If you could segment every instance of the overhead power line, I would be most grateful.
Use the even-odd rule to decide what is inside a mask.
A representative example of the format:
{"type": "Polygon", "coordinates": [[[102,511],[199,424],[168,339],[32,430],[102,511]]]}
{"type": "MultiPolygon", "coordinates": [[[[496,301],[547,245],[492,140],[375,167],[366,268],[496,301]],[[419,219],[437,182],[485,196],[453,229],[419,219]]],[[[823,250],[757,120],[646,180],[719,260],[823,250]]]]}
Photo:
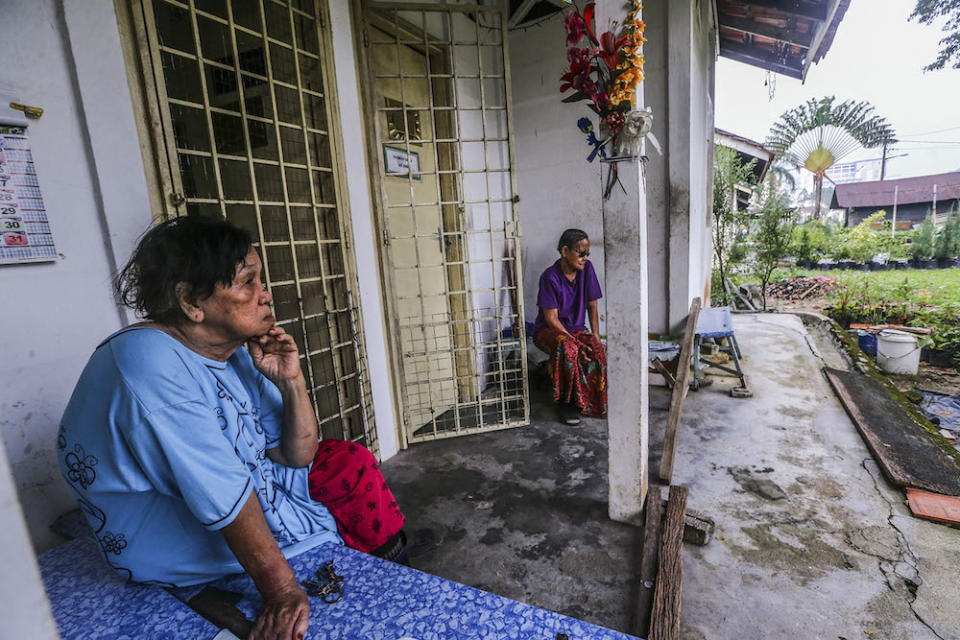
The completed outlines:
{"type": "Polygon", "coordinates": [[[943,132],[956,130],[960,130],[960,126],[955,126],[957,127],[953,127],[919,133],[914,133],[906,134],[904,135],[911,136],[920,136],[943,132]]]}
{"type": "Polygon", "coordinates": [[[960,140],[921,140],[901,139],[897,141],[898,144],[902,142],[914,144],[918,143],[925,144],[960,144],[960,140]]]}

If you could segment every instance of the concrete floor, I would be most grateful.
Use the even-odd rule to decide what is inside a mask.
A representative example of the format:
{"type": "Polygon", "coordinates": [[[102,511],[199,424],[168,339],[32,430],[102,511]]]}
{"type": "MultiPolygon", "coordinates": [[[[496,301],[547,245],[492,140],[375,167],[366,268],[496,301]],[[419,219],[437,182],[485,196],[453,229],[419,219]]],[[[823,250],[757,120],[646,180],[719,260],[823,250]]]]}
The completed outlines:
{"type": "MultiPolygon", "coordinates": [[[[690,488],[689,506],[717,521],[716,538],[704,547],[685,545],[682,621],[684,639],[871,638],[914,640],[960,637],[960,530],[911,518],[902,492],[888,486],[819,370],[824,360],[837,367],[842,361],[828,341],[790,315],[737,315],[735,325],[755,395],[749,400],[728,397],[731,378],[718,378],[713,386],[687,395],[673,478],[690,488]]],[[[530,427],[417,445],[382,465],[408,520],[413,565],[425,571],[611,628],[629,631],[640,540],[639,530],[606,519],[606,422],[588,419],[577,429],[558,424],[545,394],[535,392],[530,427]]],[[[657,468],[668,397],[663,390],[651,389],[651,468],[657,468]]]]}

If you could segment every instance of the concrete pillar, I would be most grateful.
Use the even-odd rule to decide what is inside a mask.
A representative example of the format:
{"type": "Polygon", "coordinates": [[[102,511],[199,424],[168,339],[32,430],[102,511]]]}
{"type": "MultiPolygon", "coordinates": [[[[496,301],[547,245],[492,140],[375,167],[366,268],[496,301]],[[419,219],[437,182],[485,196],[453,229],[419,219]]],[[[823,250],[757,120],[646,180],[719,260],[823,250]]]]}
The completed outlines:
{"type": "Polygon", "coordinates": [[[609,517],[617,521],[638,523],[647,489],[648,443],[648,325],[646,209],[646,193],[641,162],[635,160],[617,162],[617,169],[625,192],[616,187],[603,205],[603,217],[607,305],[609,476],[609,517]]]}
{"type": "Polygon", "coordinates": [[[646,0],[644,10],[648,41],[644,46],[646,58],[645,101],[655,111],[654,132],[663,145],[664,155],[653,153],[647,171],[650,289],[650,331],[660,334],[680,333],[693,296],[704,296],[709,281],[711,238],[709,223],[712,176],[713,98],[716,26],[712,4],[688,0],[646,0]]]}
{"type": "Polygon", "coordinates": [[[692,109],[700,106],[693,104],[691,99],[692,13],[692,0],[673,0],[661,4],[662,10],[667,11],[668,109],[663,115],[667,120],[667,167],[669,190],[666,214],[668,229],[667,274],[667,331],[673,335],[678,332],[688,312],[690,300],[693,296],[690,290],[691,262],[691,159],[692,109]]]}
{"type": "MultiPolygon", "coordinates": [[[[647,355],[648,343],[646,243],[646,193],[642,165],[637,159],[617,162],[617,170],[624,189],[614,188],[609,199],[602,203],[604,256],[607,308],[609,470],[609,517],[617,521],[639,523],[647,486],[648,430],[648,372],[647,355]]],[[[613,21],[622,24],[624,15],[622,0],[600,0],[597,4],[597,31],[603,33],[613,21]]],[[[642,83],[638,92],[637,106],[643,105],[642,83]]],[[[608,163],[601,172],[605,179],[611,167],[608,163]]]]}
{"type": "Polygon", "coordinates": [[[667,212],[670,202],[668,163],[671,149],[668,128],[670,113],[668,98],[669,71],[667,50],[668,40],[668,0],[645,0],[643,10],[647,41],[644,46],[645,59],[644,104],[652,108],[654,115],[653,132],[660,142],[663,152],[662,156],[648,147],[652,157],[646,168],[647,236],[648,293],[650,304],[648,315],[650,332],[661,334],[668,333],[670,266],[669,254],[670,222],[667,212]]]}

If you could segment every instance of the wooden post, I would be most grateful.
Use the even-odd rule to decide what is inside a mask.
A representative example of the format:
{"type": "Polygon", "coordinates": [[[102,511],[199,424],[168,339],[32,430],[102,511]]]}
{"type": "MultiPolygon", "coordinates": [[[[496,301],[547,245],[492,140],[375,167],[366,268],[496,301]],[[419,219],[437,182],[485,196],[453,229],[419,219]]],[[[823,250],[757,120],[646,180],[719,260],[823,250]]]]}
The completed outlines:
{"type": "Polygon", "coordinates": [[[932,211],[934,223],[936,223],[937,219],[937,184],[933,184],[933,201],[932,203],[933,207],[932,211]]]}
{"type": "Polygon", "coordinates": [[[891,231],[891,238],[893,238],[895,233],[897,216],[897,212],[898,192],[899,187],[895,186],[893,209],[891,231]]]}
{"type": "Polygon", "coordinates": [[[643,542],[639,572],[639,584],[637,601],[634,616],[633,635],[640,637],[647,637],[649,630],[655,591],[659,552],[662,509],[662,488],[658,485],[653,485],[648,493],[648,499],[646,503],[643,542]]]}

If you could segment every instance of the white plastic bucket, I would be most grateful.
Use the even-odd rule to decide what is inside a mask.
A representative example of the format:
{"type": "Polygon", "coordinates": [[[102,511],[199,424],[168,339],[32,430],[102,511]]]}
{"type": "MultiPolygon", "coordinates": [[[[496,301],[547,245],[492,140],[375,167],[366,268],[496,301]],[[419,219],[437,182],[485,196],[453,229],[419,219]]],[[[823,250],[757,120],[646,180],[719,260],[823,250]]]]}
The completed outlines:
{"type": "Polygon", "coordinates": [[[877,362],[880,368],[889,373],[915,376],[918,371],[920,355],[920,349],[917,344],[916,335],[896,330],[889,329],[879,332],[877,343],[877,362]]]}

